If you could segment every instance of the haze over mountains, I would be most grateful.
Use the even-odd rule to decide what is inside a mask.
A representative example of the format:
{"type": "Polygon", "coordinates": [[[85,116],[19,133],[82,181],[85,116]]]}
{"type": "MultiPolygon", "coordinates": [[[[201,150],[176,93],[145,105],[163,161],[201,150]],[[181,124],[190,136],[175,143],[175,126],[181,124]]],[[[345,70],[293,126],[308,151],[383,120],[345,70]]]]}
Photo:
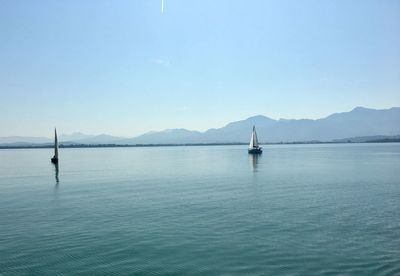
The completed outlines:
{"type": "MultiPolygon", "coordinates": [[[[204,132],[185,130],[187,129],[171,129],[160,131],[154,131],[132,138],[124,138],[112,136],[104,134],[98,135],[88,135],[81,133],[75,133],[68,135],[60,135],[59,139],[61,143],[70,144],[127,144],[131,145],[140,144],[180,144],[203,143],[225,143],[248,142],[253,124],[256,126],[260,142],[291,142],[314,141],[330,141],[344,139],[352,137],[375,136],[394,136],[400,134],[400,107],[396,107],[380,110],[358,107],[349,112],[336,113],[324,118],[313,120],[309,119],[291,120],[282,119],[276,120],[260,115],[248,118],[243,120],[230,123],[221,128],[215,129],[210,129],[204,132]]],[[[4,137],[0,139],[0,144],[13,144],[18,145],[52,143],[52,138],[28,137],[4,137]]]]}

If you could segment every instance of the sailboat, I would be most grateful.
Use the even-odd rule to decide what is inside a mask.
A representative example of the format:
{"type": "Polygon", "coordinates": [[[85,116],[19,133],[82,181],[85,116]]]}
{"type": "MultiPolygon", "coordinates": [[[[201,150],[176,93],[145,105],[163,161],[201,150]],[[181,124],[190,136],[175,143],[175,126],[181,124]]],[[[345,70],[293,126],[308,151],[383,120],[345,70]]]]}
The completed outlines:
{"type": "Polygon", "coordinates": [[[58,164],[58,141],[56,127],[55,129],[55,134],[54,149],[54,155],[51,159],[51,162],[55,164],[58,164]]]}
{"type": "Polygon", "coordinates": [[[253,129],[250,142],[249,144],[248,153],[251,154],[261,154],[262,152],[262,147],[259,146],[258,141],[256,130],[254,125],[253,128],[253,129]]]}

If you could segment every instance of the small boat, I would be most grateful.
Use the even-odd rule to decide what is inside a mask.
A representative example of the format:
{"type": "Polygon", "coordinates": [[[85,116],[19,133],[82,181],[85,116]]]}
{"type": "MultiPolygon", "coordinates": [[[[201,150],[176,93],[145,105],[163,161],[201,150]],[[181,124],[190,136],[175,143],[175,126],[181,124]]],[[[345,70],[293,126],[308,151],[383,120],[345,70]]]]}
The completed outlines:
{"type": "Polygon", "coordinates": [[[249,155],[250,154],[261,154],[262,152],[262,147],[259,146],[258,141],[256,130],[254,125],[251,138],[248,150],[249,155]]]}
{"type": "Polygon", "coordinates": [[[56,129],[55,130],[55,135],[54,150],[54,155],[51,159],[51,162],[55,164],[58,164],[58,141],[56,129]]]}

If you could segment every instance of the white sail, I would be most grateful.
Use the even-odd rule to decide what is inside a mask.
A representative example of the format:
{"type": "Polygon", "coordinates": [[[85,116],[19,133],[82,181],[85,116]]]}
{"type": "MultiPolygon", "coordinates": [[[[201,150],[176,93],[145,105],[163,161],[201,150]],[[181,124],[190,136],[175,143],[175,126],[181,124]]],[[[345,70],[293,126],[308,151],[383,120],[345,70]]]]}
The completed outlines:
{"type": "Polygon", "coordinates": [[[258,144],[258,140],[256,130],[254,126],[253,127],[254,138],[253,145],[254,147],[258,147],[259,145],[258,144]]]}
{"type": "Polygon", "coordinates": [[[58,158],[58,141],[56,129],[55,130],[55,136],[54,151],[54,156],[57,160],[58,158]]]}
{"type": "Polygon", "coordinates": [[[249,148],[253,148],[254,144],[254,133],[253,131],[251,137],[250,141],[249,148]]]}
{"type": "Polygon", "coordinates": [[[249,148],[257,148],[258,146],[258,141],[257,134],[255,128],[255,126],[253,126],[253,129],[251,138],[249,146],[249,148]]]}

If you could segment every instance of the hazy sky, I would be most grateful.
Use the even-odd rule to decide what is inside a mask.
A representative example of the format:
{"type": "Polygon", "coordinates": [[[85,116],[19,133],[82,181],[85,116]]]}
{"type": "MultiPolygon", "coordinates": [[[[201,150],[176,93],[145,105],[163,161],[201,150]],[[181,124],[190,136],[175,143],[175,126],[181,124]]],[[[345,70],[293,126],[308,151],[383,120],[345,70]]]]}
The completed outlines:
{"type": "Polygon", "coordinates": [[[400,1],[396,0],[341,0],[290,1],[244,0],[164,0],[164,14],[161,13],[161,0],[36,0],[0,0],[0,135],[51,136],[54,125],[63,133],[78,131],[93,134],[105,133],[123,136],[133,136],[151,130],[180,127],[199,130],[222,126],[229,122],[260,114],[275,118],[318,118],[340,111],[348,111],[357,106],[384,108],[400,105],[400,1]]]}

